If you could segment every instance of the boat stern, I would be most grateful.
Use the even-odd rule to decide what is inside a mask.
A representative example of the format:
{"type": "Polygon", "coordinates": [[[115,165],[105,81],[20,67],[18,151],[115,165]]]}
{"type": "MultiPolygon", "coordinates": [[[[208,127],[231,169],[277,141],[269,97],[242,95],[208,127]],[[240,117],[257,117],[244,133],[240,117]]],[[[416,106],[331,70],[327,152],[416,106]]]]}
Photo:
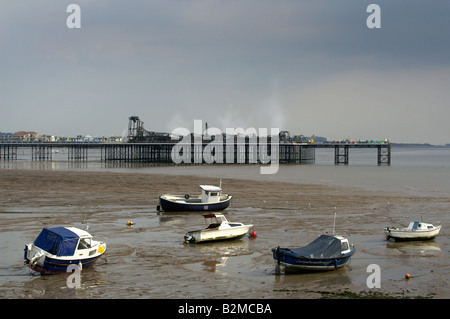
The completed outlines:
{"type": "Polygon", "coordinates": [[[186,244],[190,244],[199,242],[201,238],[201,230],[197,231],[191,231],[186,233],[184,237],[184,243],[186,244]]]}
{"type": "Polygon", "coordinates": [[[383,228],[383,231],[385,235],[387,241],[388,240],[391,238],[391,229],[390,227],[387,227],[383,228]]]}
{"type": "Polygon", "coordinates": [[[31,243],[26,245],[25,244],[24,253],[24,264],[28,266],[32,269],[36,268],[38,266],[42,267],[45,259],[45,255],[43,250],[40,248],[35,246],[35,245],[31,243]]]}

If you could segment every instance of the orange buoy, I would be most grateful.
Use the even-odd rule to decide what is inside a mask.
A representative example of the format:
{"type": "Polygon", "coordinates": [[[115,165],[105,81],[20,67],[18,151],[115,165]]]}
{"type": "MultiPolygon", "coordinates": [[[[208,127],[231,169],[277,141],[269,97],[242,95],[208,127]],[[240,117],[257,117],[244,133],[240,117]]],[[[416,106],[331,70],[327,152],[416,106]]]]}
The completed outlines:
{"type": "Polygon", "coordinates": [[[411,277],[412,276],[408,273],[406,274],[405,275],[405,279],[410,279],[411,277]]]}

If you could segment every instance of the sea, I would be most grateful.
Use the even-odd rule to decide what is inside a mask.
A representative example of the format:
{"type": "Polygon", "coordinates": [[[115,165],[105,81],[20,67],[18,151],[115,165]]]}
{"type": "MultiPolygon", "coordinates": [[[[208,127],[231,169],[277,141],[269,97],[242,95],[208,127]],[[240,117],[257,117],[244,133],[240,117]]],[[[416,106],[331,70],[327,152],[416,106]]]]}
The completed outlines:
{"type": "Polygon", "coordinates": [[[391,164],[377,165],[377,149],[349,149],[349,165],[334,165],[334,149],[316,149],[315,162],[311,164],[292,165],[288,164],[280,165],[275,174],[262,174],[260,165],[223,164],[207,165],[177,165],[134,163],[102,163],[100,152],[89,151],[89,161],[83,162],[75,162],[67,161],[67,149],[55,149],[52,162],[40,161],[31,161],[31,154],[26,154],[27,150],[19,150],[18,159],[13,161],[0,161],[0,169],[82,170],[87,171],[105,171],[153,174],[190,175],[220,178],[234,178],[312,184],[320,184],[332,186],[356,187],[375,191],[396,192],[402,192],[415,195],[438,196],[450,196],[450,147],[433,147],[421,146],[415,147],[391,146],[391,164]]]}
{"type": "MultiPolygon", "coordinates": [[[[296,276],[276,275],[270,249],[283,238],[295,244],[299,240],[274,225],[276,231],[261,235],[255,240],[243,239],[232,245],[224,244],[196,247],[184,247],[179,236],[181,222],[196,225],[197,217],[134,212],[139,227],[126,231],[124,226],[112,222],[123,221],[122,211],[109,214],[105,225],[95,225],[98,233],[108,234],[111,226],[125,237],[109,237],[110,254],[91,271],[83,275],[83,288],[73,291],[66,287],[66,277],[39,277],[22,265],[23,242],[12,242],[10,236],[22,238],[6,227],[4,232],[0,233],[0,253],[10,255],[0,261],[0,298],[81,298],[136,298],[177,299],[184,302],[185,298],[245,298],[269,298],[317,298],[317,291],[334,290],[338,287],[355,287],[366,292],[367,264],[378,263],[383,268],[382,289],[393,296],[449,298],[448,275],[450,242],[445,228],[439,238],[425,245],[405,245],[386,242],[379,224],[371,235],[351,235],[350,239],[357,243],[358,251],[350,266],[343,270],[320,275],[312,274],[296,276]],[[180,258],[194,258],[194,262],[182,267],[173,265],[157,266],[165,260],[168,250],[180,254],[180,258]],[[205,253],[211,260],[207,262],[196,262],[195,258],[205,257],[205,253]],[[414,275],[409,282],[402,278],[407,271],[414,275]],[[17,251],[9,252],[12,246],[17,246],[17,251]]],[[[0,169],[11,169],[113,172],[150,174],[191,175],[217,178],[218,182],[227,178],[323,185],[344,188],[350,197],[353,188],[371,191],[375,194],[386,194],[427,197],[427,201],[417,210],[438,209],[435,216],[444,226],[450,224],[450,147],[403,147],[391,146],[391,165],[377,165],[376,149],[349,149],[349,165],[334,165],[334,150],[316,149],[315,164],[280,165],[276,174],[261,174],[261,165],[188,165],[110,164],[99,161],[69,162],[63,148],[53,154],[53,161],[32,161],[27,153],[19,153],[17,161],[0,161],[0,169]],[[433,205],[433,196],[439,204],[433,205]]],[[[257,219],[277,220],[284,217],[295,218],[296,225],[302,225],[309,218],[315,219],[314,215],[294,215],[288,211],[248,207],[238,211],[232,210],[234,216],[241,217],[252,214],[257,219]]],[[[302,232],[300,227],[295,233],[301,241],[306,239],[308,232],[302,232]]],[[[371,228],[371,225],[354,225],[349,219],[346,226],[371,228]]],[[[390,209],[380,204],[375,210],[384,211],[390,209]]],[[[172,313],[178,308],[176,303],[171,309],[172,313]]],[[[389,214],[396,214],[395,208],[389,214]]]]}

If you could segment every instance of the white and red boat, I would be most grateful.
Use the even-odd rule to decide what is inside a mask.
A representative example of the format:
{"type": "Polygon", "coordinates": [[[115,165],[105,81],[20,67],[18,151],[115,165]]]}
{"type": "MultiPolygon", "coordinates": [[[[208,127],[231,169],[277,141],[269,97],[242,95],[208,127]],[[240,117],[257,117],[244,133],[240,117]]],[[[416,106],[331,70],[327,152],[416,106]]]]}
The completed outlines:
{"type": "Polygon", "coordinates": [[[187,232],[184,237],[186,243],[195,243],[215,241],[237,239],[244,237],[248,232],[253,225],[251,224],[246,224],[235,222],[228,222],[224,215],[215,213],[216,214],[211,214],[203,215],[205,219],[206,224],[208,225],[205,229],[187,232]]]}

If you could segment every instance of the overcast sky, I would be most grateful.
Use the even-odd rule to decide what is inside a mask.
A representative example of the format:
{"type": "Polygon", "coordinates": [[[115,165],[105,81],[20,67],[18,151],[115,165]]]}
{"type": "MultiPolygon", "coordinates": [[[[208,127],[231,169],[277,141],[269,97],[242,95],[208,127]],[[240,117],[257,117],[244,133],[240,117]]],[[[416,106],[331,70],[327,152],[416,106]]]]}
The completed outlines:
{"type": "Polygon", "coordinates": [[[148,131],[171,132],[179,126],[193,131],[194,120],[201,120],[224,131],[228,128],[278,128],[296,134],[324,136],[328,138],[379,139],[389,138],[392,142],[413,142],[439,144],[450,143],[450,0],[411,1],[353,0],[150,0],[146,1],[104,0],[17,0],[0,0],[0,132],[29,130],[44,134],[63,136],[89,135],[94,136],[122,135],[127,128],[129,115],[138,115],[148,131]],[[369,29],[366,24],[367,6],[373,2],[381,7],[381,29],[369,29]],[[81,29],[69,29],[66,24],[67,5],[77,3],[81,9],[81,29]]]}

